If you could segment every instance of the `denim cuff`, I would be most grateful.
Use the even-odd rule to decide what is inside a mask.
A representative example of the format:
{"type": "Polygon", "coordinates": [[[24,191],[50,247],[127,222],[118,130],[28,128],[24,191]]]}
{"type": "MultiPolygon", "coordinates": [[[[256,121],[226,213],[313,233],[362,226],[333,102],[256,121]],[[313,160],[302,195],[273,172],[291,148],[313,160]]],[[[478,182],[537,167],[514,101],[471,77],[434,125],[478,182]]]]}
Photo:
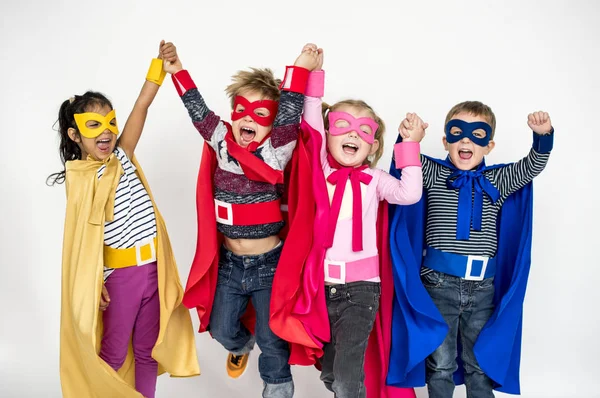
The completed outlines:
{"type": "Polygon", "coordinates": [[[244,346],[243,348],[237,351],[230,351],[231,354],[236,355],[243,355],[248,353],[253,350],[255,343],[256,340],[254,335],[251,335],[250,339],[248,341],[244,346]]]}
{"type": "Polygon", "coordinates": [[[271,396],[276,397],[285,397],[292,396],[294,391],[294,384],[291,376],[286,378],[275,379],[271,379],[267,378],[261,376],[264,386],[263,397],[271,396]],[[289,395],[287,394],[279,395],[277,394],[284,391],[293,393],[289,395]]]}

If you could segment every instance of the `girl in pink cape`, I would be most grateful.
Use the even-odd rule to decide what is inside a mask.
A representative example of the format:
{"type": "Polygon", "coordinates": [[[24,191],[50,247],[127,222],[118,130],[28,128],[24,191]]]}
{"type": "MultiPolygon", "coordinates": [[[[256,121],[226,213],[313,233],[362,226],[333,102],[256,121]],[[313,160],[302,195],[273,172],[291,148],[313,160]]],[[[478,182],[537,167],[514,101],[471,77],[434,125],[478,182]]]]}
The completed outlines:
{"type": "Polygon", "coordinates": [[[292,343],[291,363],[307,365],[314,364],[321,369],[321,379],[326,387],[339,398],[373,398],[416,397],[413,390],[385,386],[391,338],[391,314],[393,294],[393,284],[389,257],[386,202],[403,205],[416,203],[422,194],[422,177],[419,145],[424,129],[412,129],[394,149],[396,163],[402,170],[402,179],[398,180],[375,166],[383,152],[384,123],[369,105],[359,100],[343,100],[331,106],[323,105],[324,73],[321,69],[323,52],[314,45],[306,46],[319,53],[320,65],[310,74],[306,93],[301,138],[305,142],[312,172],[311,186],[315,203],[302,220],[290,213],[290,234],[294,235],[295,224],[313,225],[311,246],[303,265],[296,274],[291,270],[285,277],[297,276],[297,282],[278,281],[294,293],[286,305],[272,305],[271,326],[275,333],[292,343]],[[314,216],[314,223],[305,217],[314,216]],[[413,137],[412,131],[422,131],[413,137]]]}

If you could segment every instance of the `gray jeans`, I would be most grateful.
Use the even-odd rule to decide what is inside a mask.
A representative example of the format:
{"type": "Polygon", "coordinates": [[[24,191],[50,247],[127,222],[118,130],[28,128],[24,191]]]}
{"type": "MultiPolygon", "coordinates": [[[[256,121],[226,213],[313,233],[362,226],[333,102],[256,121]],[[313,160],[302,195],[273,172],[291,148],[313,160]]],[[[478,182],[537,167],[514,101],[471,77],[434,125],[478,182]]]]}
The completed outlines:
{"type": "Polygon", "coordinates": [[[324,354],[321,360],[322,369],[321,378],[327,389],[333,392],[336,398],[364,398],[366,394],[364,382],[364,359],[368,341],[379,306],[380,290],[380,283],[360,281],[341,285],[326,286],[326,299],[331,330],[331,341],[324,346],[324,354]]]}
{"type": "Polygon", "coordinates": [[[421,277],[424,285],[450,329],[444,341],[427,359],[427,385],[430,398],[451,398],[455,387],[453,379],[453,374],[458,368],[457,360],[459,343],[462,348],[460,353],[464,371],[466,391],[469,398],[489,398],[494,397],[492,380],[482,371],[472,350],[480,332],[494,311],[494,277],[477,281],[467,280],[423,267],[421,277]]]}

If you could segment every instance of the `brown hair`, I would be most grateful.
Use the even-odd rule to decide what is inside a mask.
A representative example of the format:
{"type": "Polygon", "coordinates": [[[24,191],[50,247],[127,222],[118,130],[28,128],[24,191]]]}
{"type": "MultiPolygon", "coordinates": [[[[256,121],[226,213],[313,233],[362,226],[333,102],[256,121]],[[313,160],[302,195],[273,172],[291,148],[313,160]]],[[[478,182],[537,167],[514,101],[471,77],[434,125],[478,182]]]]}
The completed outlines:
{"type": "Polygon", "coordinates": [[[250,71],[238,71],[232,78],[233,83],[227,86],[225,90],[230,99],[232,108],[234,103],[235,98],[240,92],[247,91],[259,92],[264,98],[272,100],[279,101],[280,93],[279,87],[281,83],[281,80],[275,78],[272,71],[267,68],[262,69],[254,68],[250,68],[250,71]]]}
{"type": "Polygon", "coordinates": [[[465,101],[454,106],[448,113],[445,121],[444,126],[456,115],[463,112],[471,114],[475,116],[480,116],[486,119],[490,125],[492,129],[490,139],[493,139],[495,131],[496,125],[496,119],[492,109],[488,106],[478,101],[465,101]]]}
{"type": "Polygon", "coordinates": [[[372,161],[367,161],[370,167],[374,167],[383,154],[384,144],[383,136],[385,132],[385,125],[383,121],[367,103],[361,100],[346,99],[346,100],[340,101],[331,106],[326,103],[321,104],[325,130],[329,130],[329,121],[327,115],[327,113],[335,110],[343,106],[350,106],[367,110],[378,125],[378,129],[374,134],[374,138],[379,141],[379,146],[373,157],[372,161]]]}

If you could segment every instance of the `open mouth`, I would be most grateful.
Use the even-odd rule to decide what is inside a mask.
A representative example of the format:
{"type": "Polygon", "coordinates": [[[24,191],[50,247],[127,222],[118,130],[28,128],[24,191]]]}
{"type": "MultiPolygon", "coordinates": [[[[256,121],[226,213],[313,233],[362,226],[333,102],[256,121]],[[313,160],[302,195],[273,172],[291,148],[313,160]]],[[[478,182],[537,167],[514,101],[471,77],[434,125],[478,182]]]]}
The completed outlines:
{"type": "Polygon", "coordinates": [[[342,145],[342,149],[344,153],[351,155],[355,155],[358,150],[359,149],[357,145],[352,143],[346,143],[342,145]]]}
{"type": "Polygon", "coordinates": [[[471,151],[467,149],[460,149],[458,152],[460,159],[465,160],[470,160],[473,155],[472,151],[471,151]]]}
{"type": "Polygon", "coordinates": [[[240,129],[240,133],[241,139],[244,143],[248,144],[253,141],[256,135],[256,131],[248,127],[241,127],[240,129]]]}
{"type": "Polygon", "coordinates": [[[99,150],[105,152],[110,150],[111,143],[111,139],[110,138],[106,138],[97,141],[96,144],[99,150]]]}

